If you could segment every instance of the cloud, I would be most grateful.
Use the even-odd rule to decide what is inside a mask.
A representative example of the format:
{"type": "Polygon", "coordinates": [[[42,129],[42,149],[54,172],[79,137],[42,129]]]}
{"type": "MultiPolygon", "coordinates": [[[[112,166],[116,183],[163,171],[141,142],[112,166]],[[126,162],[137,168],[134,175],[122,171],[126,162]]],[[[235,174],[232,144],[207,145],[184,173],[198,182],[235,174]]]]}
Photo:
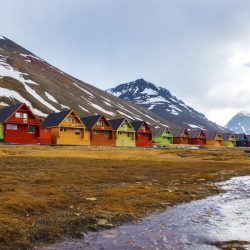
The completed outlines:
{"type": "Polygon", "coordinates": [[[223,125],[239,110],[250,110],[249,98],[250,94],[249,82],[250,76],[250,35],[249,31],[250,25],[250,2],[243,0],[206,0],[202,1],[192,0],[188,1],[184,0],[139,0],[135,1],[111,0],[71,0],[36,1],[22,0],[0,0],[2,10],[0,27],[1,33],[42,57],[63,70],[81,79],[104,89],[115,85],[142,77],[167,88],[176,96],[203,113],[216,122],[223,125]]]}

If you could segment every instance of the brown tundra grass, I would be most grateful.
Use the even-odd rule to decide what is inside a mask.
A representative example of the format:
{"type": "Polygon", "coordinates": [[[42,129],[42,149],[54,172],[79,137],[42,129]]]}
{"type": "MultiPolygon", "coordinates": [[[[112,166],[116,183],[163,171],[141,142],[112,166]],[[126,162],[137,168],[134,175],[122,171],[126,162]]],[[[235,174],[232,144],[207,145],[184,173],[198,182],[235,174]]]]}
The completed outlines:
{"type": "Polygon", "coordinates": [[[250,174],[250,154],[246,154],[242,149],[224,149],[218,152],[206,150],[178,150],[174,149],[160,150],[126,149],[86,147],[57,147],[35,146],[7,146],[1,145],[0,151],[0,249],[26,249],[39,245],[50,244],[65,237],[81,237],[88,231],[98,230],[108,228],[139,219],[153,212],[158,212],[175,204],[201,198],[220,192],[212,183],[234,176],[250,174]],[[97,222],[104,218],[109,223],[102,225],[97,222]]]}

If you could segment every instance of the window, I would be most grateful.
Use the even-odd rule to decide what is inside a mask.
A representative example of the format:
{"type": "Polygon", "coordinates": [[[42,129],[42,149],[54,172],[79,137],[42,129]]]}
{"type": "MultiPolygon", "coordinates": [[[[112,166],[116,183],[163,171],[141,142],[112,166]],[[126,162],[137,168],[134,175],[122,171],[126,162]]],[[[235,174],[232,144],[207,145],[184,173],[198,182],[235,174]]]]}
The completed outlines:
{"type": "Polygon", "coordinates": [[[65,120],[65,122],[71,123],[75,123],[75,118],[67,117],[65,120]]]}
{"type": "Polygon", "coordinates": [[[100,120],[98,120],[97,123],[98,126],[104,126],[104,122],[100,120]]]}
{"type": "Polygon", "coordinates": [[[94,130],[93,133],[95,135],[99,134],[99,131],[98,130],[94,130]]]}
{"type": "Polygon", "coordinates": [[[60,129],[61,132],[66,132],[68,130],[66,128],[62,127],[60,129]]]}
{"type": "Polygon", "coordinates": [[[121,133],[119,130],[118,135],[122,135],[122,131],[121,133]]]}
{"type": "Polygon", "coordinates": [[[27,119],[28,117],[28,113],[26,113],[16,112],[15,115],[16,118],[22,118],[27,119]]]}
{"type": "Polygon", "coordinates": [[[75,135],[81,135],[81,130],[79,129],[75,129],[75,135]]]}
{"type": "Polygon", "coordinates": [[[35,133],[35,126],[28,126],[28,133],[33,134],[35,133]]]}
{"type": "Polygon", "coordinates": [[[130,137],[131,135],[131,133],[127,133],[127,137],[130,137]]]}
{"type": "Polygon", "coordinates": [[[146,127],[145,126],[141,126],[142,131],[143,130],[146,130],[146,127]]]}
{"type": "Polygon", "coordinates": [[[10,130],[17,130],[17,125],[15,124],[7,124],[7,129],[10,130]]]}
{"type": "Polygon", "coordinates": [[[110,136],[110,132],[108,131],[104,131],[104,136],[105,136],[109,137],[110,136]]]}

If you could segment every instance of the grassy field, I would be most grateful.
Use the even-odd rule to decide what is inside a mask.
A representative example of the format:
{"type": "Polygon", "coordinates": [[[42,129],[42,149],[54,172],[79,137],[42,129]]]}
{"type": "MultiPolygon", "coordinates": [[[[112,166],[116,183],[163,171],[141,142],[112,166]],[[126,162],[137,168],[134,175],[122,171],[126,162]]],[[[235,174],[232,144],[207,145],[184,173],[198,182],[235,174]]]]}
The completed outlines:
{"type": "Polygon", "coordinates": [[[245,154],[242,149],[226,149],[220,152],[205,150],[178,150],[174,149],[162,150],[149,150],[79,147],[6,146],[1,145],[0,151],[0,249],[24,249],[31,248],[36,245],[46,245],[66,237],[81,237],[88,231],[108,228],[139,219],[153,212],[158,212],[175,204],[205,197],[219,192],[212,183],[234,176],[250,174],[250,154],[245,154]]]}

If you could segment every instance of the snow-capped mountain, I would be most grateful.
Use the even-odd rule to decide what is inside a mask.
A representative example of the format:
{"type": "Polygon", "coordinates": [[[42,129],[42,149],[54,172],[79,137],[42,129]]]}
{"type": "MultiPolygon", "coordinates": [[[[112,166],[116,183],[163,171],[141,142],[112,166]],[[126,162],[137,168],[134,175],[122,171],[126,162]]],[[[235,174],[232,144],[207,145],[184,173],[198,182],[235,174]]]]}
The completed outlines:
{"type": "Polygon", "coordinates": [[[209,130],[225,131],[226,129],[208,120],[205,116],[194,109],[187,105],[182,101],[178,99],[170,93],[167,89],[157,86],[152,83],[148,82],[143,79],[138,79],[138,80],[131,82],[118,85],[117,87],[106,90],[107,92],[123,99],[139,105],[153,112],[168,121],[175,125],[180,127],[197,128],[201,128],[209,130]]]}
{"type": "Polygon", "coordinates": [[[7,38],[0,36],[0,107],[6,106],[20,102],[24,102],[29,105],[35,114],[42,117],[54,112],[72,108],[82,116],[101,113],[105,115],[109,118],[125,117],[133,120],[137,119],[146,121],[152,125],[158,126],[167,125],[166,121],[155,114],[141,107],[125,101],[107,93],[91,85],[77,79],[63,72],[29,51],[23,48],[7,38]]]}
{"type": "Polygon", "coordinates": [[[250,113],[248,112],[242,111],[238,113],[230,119],[226,126],[229,129],[235,132],[236,133],[241,133],[250,134],[250,113]]]}

